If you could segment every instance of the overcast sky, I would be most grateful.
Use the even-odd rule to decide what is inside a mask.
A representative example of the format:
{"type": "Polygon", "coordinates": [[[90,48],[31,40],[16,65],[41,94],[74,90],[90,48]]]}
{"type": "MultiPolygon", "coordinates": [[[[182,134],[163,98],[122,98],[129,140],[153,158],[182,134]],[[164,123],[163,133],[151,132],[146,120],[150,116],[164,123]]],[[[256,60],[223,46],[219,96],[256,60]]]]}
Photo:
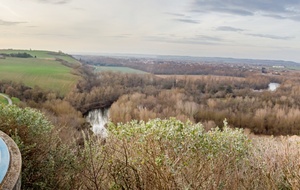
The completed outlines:
{"type": "Polygon", "coordinates": [[[223,57],[273,59],[290,60],[300,62],[300,0],[294,0],[0,0],[0,48],[27,49],[61,50],[68,53],[80,52],[85,53],[127,53],[173,55],[214,56],[223,57]]]}

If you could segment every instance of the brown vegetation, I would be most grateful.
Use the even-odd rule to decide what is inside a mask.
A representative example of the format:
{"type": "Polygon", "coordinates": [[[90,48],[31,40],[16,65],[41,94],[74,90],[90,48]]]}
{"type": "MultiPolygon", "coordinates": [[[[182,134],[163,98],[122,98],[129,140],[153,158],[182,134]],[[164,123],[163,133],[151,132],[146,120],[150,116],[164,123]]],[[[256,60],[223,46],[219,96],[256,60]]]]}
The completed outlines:
{"type": "MultiPolygon", "coordinates": [[[[149,74],[145,75],[137,74],[125,74],[108,72],[104,73],[94,73],[92,68],[88,66],[78,66],[74,72],[78,75],[82,76],[82,80],[78,83],[75,89],[64,97],[60,97],[57,93],[43,91],[38,87],[30,88],[23,85],[10,82],[0,82],[0,91],[6,93],[11,96],[20,98],[28,106],[40,109],[47,113],[53,122],[58,125],[68,125],[75,129],[80,129],[85,126],[82,116],[92,109],[109,107],[113,105],[111,109],[111,119],[115,122],[126,122],[132,119],[143,120],[147,120],[159,117],[160,118],[176,117],[183,121],[187,119],[196,122],[210,123],[210,127],[213,122],[220,126],[225,117],[229,121],[230,125],[241,128],[248,128],[256,134],[283,135],[300,133],[299,119],[297,116],[300,112],[300,88],[298,87],[299,81],[297,72],[289,72],[282,76],[264,75],[254,72],[247,75],[247,77],[227,76],[215,76],[211,75],[201,76],[157,76],[149,74]],[[282,84],[274,93],[266,90],[270,82],[277,82],[282,84]]],[[[224,69],[221,66],[219,70],[224,69]]]]}

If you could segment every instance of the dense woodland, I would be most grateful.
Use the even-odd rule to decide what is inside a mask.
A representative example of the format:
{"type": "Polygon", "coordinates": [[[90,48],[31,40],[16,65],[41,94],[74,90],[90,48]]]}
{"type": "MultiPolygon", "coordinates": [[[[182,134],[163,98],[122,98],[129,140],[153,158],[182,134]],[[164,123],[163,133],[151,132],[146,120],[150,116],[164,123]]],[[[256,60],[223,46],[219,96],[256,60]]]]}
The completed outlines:
{"type": "MultiPolygon", "coordinates": [[[[88,66],[83,66],[76,69],[76,73],[82,77],[75,89],[63,97],[54,92],[46,92],[38,87],[30,88],[23,85],[5,81],[0,81],[0,90],[5,93],[11,96],[20,98],[25,105],[43,110],[48,114],[53,114],[57,117],[61,117],[61,120],[54,119],[58,125],[63,119],[65,124],[70,120],[70,124],[73,128],[80,129],[82,125],[86,126],[83,117],[89,110],[99,108],[106,108],[111,107],[111,119],[114,123],[121,122],[126,122],[133,119],[146,121],[155,118],[163,118],[175,117],[183,121],[190,120],[194,122],[210,123],[210,126],[220,126],[226,117],[231,126],[242,128],[248,128],[253,132],[257,134],[278,135],[292,135],[300,133],[299,117],[296,116],[300,113],[300,105],[299,96],[300,90],[298,86],[299,81],[297,72],[287,72],[282,75],[261,74],[260,72],[248,72],[247,77],[231,76],[214,76],[216,75],[194,76],[183,75],[163,76],[148,74],[127,74],[110,72],[100,73],[94,73],[92,67],[88,66]],[[267,91],[269,82],[281,83],[280,87],[275,92],[267,91]]],[[[222,66],[219,70],[223,70],[222,66]]]]}

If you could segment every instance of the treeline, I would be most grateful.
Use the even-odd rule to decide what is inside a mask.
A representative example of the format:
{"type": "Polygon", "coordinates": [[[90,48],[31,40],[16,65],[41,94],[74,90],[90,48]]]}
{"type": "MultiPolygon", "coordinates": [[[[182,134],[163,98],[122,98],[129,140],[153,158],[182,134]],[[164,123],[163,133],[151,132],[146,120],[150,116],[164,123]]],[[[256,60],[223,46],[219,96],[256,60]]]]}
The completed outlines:
{"type": "Polygon", "coordinates": [[[9,53],[11,54],[4,53],[0,53],[0,55],[4,56],[5,57],[10,57],[25,58],[32,58],[33,56],[25,52],[23,53],[9,53]]]}
{"type": "Polygon", "coordinates": [[[232,67],[229,65],[223,64],[219,64],[197,63],[184,63],[172,61],[164,61],[166,62],[150,64],[142,62],[135,63],[135,62],[126,64],[126,66],[136,69],[155,74],[162,75],[171,75],[175,74],[184,75],[210,75],[229,76],[233,76],[244,77],[248,75],[248,69],[246,69],[242,67],[232,67]]]}
{"type": "Polygon", "coordinates": [[[103,66],[123,66],[122,61],[121,61],[118,59],[110,57],[102,56],[84,56],[76,55],[78,56],[73,56],[81,62],[88,65],[103,66]]]}

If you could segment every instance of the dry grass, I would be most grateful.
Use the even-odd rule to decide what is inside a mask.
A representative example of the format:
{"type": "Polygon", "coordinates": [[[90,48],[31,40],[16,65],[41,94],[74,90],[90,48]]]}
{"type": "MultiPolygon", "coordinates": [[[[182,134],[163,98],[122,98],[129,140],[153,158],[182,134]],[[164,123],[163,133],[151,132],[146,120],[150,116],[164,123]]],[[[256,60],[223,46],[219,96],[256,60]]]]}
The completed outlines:
{"type": "Polygon", "coordinates": [[[299,137],[293,136],[279,137],[257,136],[253,138],[253,143],[255,148],[252,156],[250,160],[252,165],[256,167],[259,172],[258,174],[259,180],[264,182],[265,188],[270,189],[300,189],[300,141],[299,137]]]}

